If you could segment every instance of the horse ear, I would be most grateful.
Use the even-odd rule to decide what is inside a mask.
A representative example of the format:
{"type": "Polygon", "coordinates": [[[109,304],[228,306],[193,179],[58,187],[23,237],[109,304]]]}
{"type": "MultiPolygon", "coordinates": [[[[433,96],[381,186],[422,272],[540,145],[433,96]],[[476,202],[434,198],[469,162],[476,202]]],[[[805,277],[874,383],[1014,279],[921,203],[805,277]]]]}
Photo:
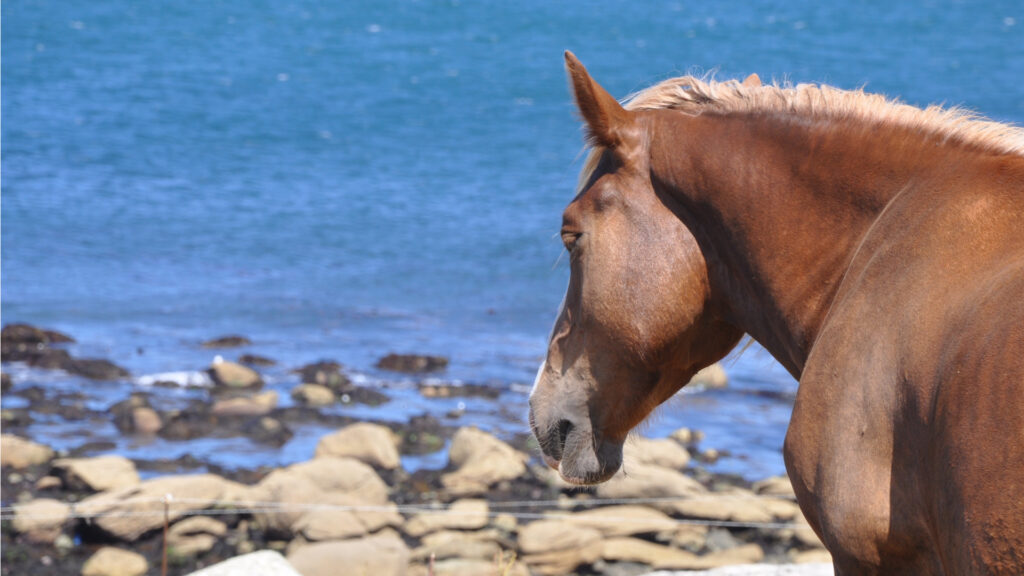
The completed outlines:
{"type": "Polygon", "coordinates": [[[762,85],[762,83],[758,75],[756,74],[750,74],[742,83],[743,86],[752,87],[758,87],[762,85]]]}
{"type": "Polygon", "coordinates": [[[593,80],[585,68],[572,52],[566,50],[565,55],[566,67],[573,90],[576,103],[580,113],[587,126],[587,137],[592,145],[614,148],[621,142],[624,129],[631,120],[630,114],[606,90],[593,80]]]}

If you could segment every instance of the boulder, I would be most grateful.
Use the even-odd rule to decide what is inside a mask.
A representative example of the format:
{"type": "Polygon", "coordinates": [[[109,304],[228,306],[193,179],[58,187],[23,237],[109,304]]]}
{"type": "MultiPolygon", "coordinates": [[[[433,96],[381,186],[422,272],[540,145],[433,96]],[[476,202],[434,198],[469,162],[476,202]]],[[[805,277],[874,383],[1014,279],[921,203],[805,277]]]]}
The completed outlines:
{"type": "Polygon", "coordinates": [[[359,575],[363,574],[378,576],[405,576],[409,558],[409,550],[401,539],[384,536],[372,536],[353,540],[322,542],[299,547],[289,552],[287,558],[294,568],[304,576],[333,576],[340,573],[359,575]]]}
{"type": "Polygon", "coordinates": [[[140,406],[131,410],[130,415],[132,428],[136,433],[149,435],[156,434],[162,428],[162,420],[159,414],[153,408],[146,406],[140,406]]]}
{"type": "Polygon", "coordinates": [[[62,343],[73,343],[74,339],[67,335],[53,330],[48,330],[21,323],[13,323],[5,326],[0,332],[0,343],[4,346],[15,346],[20,345],[29,346],[33,346],[41,344],[62,343]]]}
{"type": "Polygon", "coordinates": [[[150,532],[162,527],[164,520],[164,499],[167,494],[173,496],[168,509],[171,523],[195,511],[215,507],[231,507],[230,502],[241,502],[252,499],[250,488],[211,474],[198,474],[161,477],[145,481],[132,487],[100,493],[84,499],[77,505],[76,510],[81,513],[99,515],[91,522],[102,531],[121,540],[131,542],[150,532]]]}
{"type": "Polygon", "coordinates": [[[413,559],[421,561],[429,559],[432,555],[439,560],[450,558],[468,558],[492,560],[505,549],[514,549],[514,542],[505,538],[497,529],[485,529],[476,531],[442,530],[428,534],[420,538],[421,546],[413,552],[413,559]]]}
{"type": "Polygon", "coordinates": [[[603,550],[601,533],[597,530],[579,526],[560,520],[539,520],[526,525],[519,531],[518,546],[523,555],[521,559],[537,574],[546,575],[556,575],[572,573],[581,565],[591,564],[599,559],[603,550]]]}
{"type": "Polygon", "coordinates": [[[604,538],[670,531],[676,529],[678,523],[662,512],[645,506],[631,505],[618,505],[598,508],[575,513],[565,518],[565,521],[574,525],[598,530],[604,538]]]}
{"type": "Polygon", "coordinates": [[[215,385],[223,387],[240,389],[249,388],[257,388],[263,386],[263,381],[260,375],[255,371],[249,368],[236,363],[222,360],[213,364],[207,371],[215,385]]]}
{"type": "Polygon", "coordinates": [[[796,551],[790,552],[790,557],[795,564],[831,564],[833,561],[831,554],[825,549],[811,549],[813,550],[796,551]]]}
{"type": "Polygon", "coordinates": [[[13,385],[12,380],[9,374],[0,371],[0,392],[6,393],[11,389],[13,385]]]}
{"type": "Polygon", "coordinates": [[[51,460],[54,456],[53,449],[14,435],[4,434],[0,436],[0,466],[16,469],[22,469],[43,464],[51,460]]]}
{"type": "Polygon", "coordinates": [[[447,510],[442,510],[418,513],[406,522],[403,526],[403,531],[413,537],[421,537],[426,534],[440,530],[476,530],[486,526],[489,518],[489,508],[486,500],[478,499],[463,499],[452,503],[447,510]]]}
{"type": "Polygon", "coordinates": [[[336,362],[330,361],[321,361],[303,366],[296,371],[300,376],[302,383],[315,384],[326,387],[337,393],[345,392],[353,387],[351,381],[345,374],[341,372],[341,365],[336,362]]]}
{"type": "Polygon", "coordinates": [[[215,415],[232,416],[263,416],[272,411],[278,405],[279,395],[275,390],[249,396],[243,396],[221,399],[216,401],[211,408],[211,413],[215,415]]]}
{"type": "Polygon", "coordinates": [[[245,346],[252,344],[251,340],[244,336],[236,335],[227,335],[208,340],[202,343],[202,348],[227,348],[245,346]]]}
{"type": "Polygon", "coordinates": [[[617,537],[604,540],[602,548],[602,558],[607,561],[618,562],[633,562],[647,565],[657,569],[683,569],[703,567],[697,555],[671,547],[657,544],[635,538],[625,537],[617,537]]]}
{"type": "Polygon", "coordinates": [[[123,368],[105,359],[89,358],[69,358],[62,363],[60,368],[70,373],[78,375],[94,380],[102,380],[106,381],[123,379],[131,376],[130,372],[123,368]]]}
{"type": "Polygon", "coordinates": [[[431,372],[443,370],[447,367],[449,361],[446,357],[423,355],[391,353],[379,360],[376,366],[380,369],[394,372],[409,373],[418,373],[431,372]]]}
{"type": "Polygon", "coordinates": [[[702,440],[704,436],[703,432],[684,427],[673,432],[669,437],[677,442],[685,446],[699,443],[702,440]]]}
{"type": "Polygon", "coordinates": [[[788,499],[795,500],[795,493],[789,478],[785,476],[774,476],[754,483],[753,488],[754,492],[761,495],[775,496],[788,499]]]}
{"type": "Polygon", "coordinates": [[[701,370],[693,376],[688,385],[701,387],[707,389],[716,389],[726,387],[728,383],[728,377],[724,369],[720,363],[715,363],[701,370]]]}
{"type": "Polygon", "coordinates": [[[291,397],[298,402],[310,406],[324,406],[336,403],[336,398],[333,392],[325,386],[314,384],[300,384],[291,390],[291,397]]]}
{"type": "Polygon", "coordinates": [[[675,470],[681,470],[688,465],[690,458],[689,452],[677,442],[671,439],[649,439],[641,437],[633,437],[625,442],[623,460],[624,464],[627,468],[637,464],[658,466],[675,470]]]}
{"type": "MultiPolygon", "coordinates": [[[[597,487],[598,498],[624,499],[635,498],[675,498],[684,499],[689,497],[706,495],[707,491],[699,482],[677,471],[650,465],[632,465],[619,472],[609,481],[597,487]]],[[[671,502],[658,503],[655,507],[666,512],[674,510],[671,502]]]]}
{"type": "Polygon", "coordinates": [[[394,469],[399,467],[400,459],[397,447],[401,439],[387,427],[367,422],[361,422],[344,427],[335,433],[322,437],[316,448],[315,457],[350,457],[375,467],[385,469],[394,469]]]}
{"type": "Polygon", "coordinates": [[[754,523],[769,522],[775,520],[790,521],[800,515],[799,508],[795,502],[771,497],[759,497],[748,491],[736,487],[726,491],[710,493],[691,500],[682,499],[675,502],[666,504],[677,514],[685,517],[710,520],[754,523]]]}
{"type": "Polygon", "coordinates": [[[145,558],[141,555],[128,550],[108,546],[100,549],[85,562],[81,571],[81,576],[142,576],[148,571],[148,564],[145,558]]]}
{"type": "Polygon", "coordinates": [[[509,558],[496,560],[492,557],[491,559],[479,559],[461,558],[439,559],[434,564],[432,569],[423,565],[414,565],[409,568],[408,576],[475,576],[488,575],[511,576],[529,576],[529,572],[525,565],[514,558],[509,558]]]}
{"type": "Polygon", "coordinates": [[[126,488],[139,484],[140,479],[133,462],[121,456],[112,455],[89,458],[58,459],[53,462],[54,473],[61,478],[65,486],[72,490],[96,492],[126,488]]]}
{"type": "Polygon", "coordinates": [[[53,544],[63,531],[64,526],[70,515],[70,508],[67,504],[51,499],[37,499],[16,506],[12,526],[13,530],[32,542],[42,544],[53,544]]]}
{"type": "Polygon", "coordinates": [[[272,550],[263,550],[232,558],[195,572],[191,573],[187,576],[301,576],[281,554],[272,550]]]}
{"type": "Polygon", "coordinates": [[[489,487],[501,481],[514,479],[525,473],[528,457],[493,436],[474,427],[460,428],[453,437],[449,453],[450,464],[457,469],[441,476],[441,483],[448,492],[455,495],[477,495],[486,493],[489,487]]]}
{"type": "Polygon", "coordinates": [[[238,363],[250,366],[257,366],[264,367],[276,365],[276,361],[270,358],[265,357],[253,354],[243,354],[238,359],[238,363]]]}
{"type": "Polygon", "coordinates": [[[168,531],[167,544],[177,557],[193,557],[209,551],[216,545],[217,541],[227,533],[227,526],[222,522],[213,518],[202,516],[193,516],[184,519],[172,525],[168,531]]]}

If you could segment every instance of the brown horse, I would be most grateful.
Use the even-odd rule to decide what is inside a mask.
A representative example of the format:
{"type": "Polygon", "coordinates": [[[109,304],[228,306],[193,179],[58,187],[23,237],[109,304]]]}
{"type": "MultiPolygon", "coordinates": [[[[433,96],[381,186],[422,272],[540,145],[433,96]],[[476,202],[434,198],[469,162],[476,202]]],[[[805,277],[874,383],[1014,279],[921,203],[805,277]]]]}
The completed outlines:
{"type": "Polygon", "coordinates": [[[957,110],[919,109],[873,95],[814,85],[764,86],[754,77],[745,82],[709,82],[690,77],[670,79],[639,93],[623,107],[592,79],[576,58],[566,53],[568,71],[592,149],[578,194],[563,214],[562,237],[571,255],[571,279],[531,399],[530,421],[548,462],[569,482],[585,484],[607,480],[620,466],[622,445],[629,431],[700,369],[725,355],[746,332],[761,344],[801,382],[784,448],[786,465],[804,515],[832,553],[837,574],[1024,574],[1024,131],[957,110]]]}

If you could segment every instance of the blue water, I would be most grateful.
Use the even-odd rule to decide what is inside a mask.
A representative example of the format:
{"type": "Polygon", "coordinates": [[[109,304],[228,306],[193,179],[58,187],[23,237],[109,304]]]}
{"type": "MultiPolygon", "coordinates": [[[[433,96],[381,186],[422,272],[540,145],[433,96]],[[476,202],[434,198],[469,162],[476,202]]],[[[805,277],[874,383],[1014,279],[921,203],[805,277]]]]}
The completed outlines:
{"type": "MultiPolygon", "coordinates": [[[[290,367],[327,356],[365,373],[388,350],[447,354],[453,361],[446,378],[511,384],[531,381],[568,274],[556,233],[579,168],[580,134],[564,79],[561,52],[571,48],[614,95],[622,96],[674,73],[717,69],[719,78],[747,75],[866,88],[916,103],[960,104],[1002,121],[1024,123],[1024,9],[1019,2],[821,2],[596,2],[577,6],[548,2],[222,2],[197,3],[11,1],[2,3],[2,321],[26,321],[69,331],[79,339],[75,353],[109,357],[137,374],[204,368],[211,356],[195,344],[223,333],[245,333],[257,343],[247,351],[270,355],[290,367]]],[[[742,473],[782,472],[778,452],[790,406],[751,397],[743,391],[773,389],[791,393],[796,384],[756,349],[734,362],[732,392],[690,395],[657,418],[652,434],[685,424],[712,429],[708,442],[739,454],[732,466],[742,473]]]]}

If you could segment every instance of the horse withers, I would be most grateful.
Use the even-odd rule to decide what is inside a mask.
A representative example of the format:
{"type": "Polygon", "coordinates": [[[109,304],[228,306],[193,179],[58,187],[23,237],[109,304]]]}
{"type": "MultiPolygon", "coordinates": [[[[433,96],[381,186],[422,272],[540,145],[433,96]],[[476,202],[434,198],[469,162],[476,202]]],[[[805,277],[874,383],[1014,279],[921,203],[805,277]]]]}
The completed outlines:
{"type": "Polygon", "coordinates": [[[568,72],[591,149],[578,193],[564,212],[562,237],[571,256],[571,280],[531,397],[530,421],[548,464],[570,483],[588,484],[607,480],[621,465],[622,445],[629,431],[686,383],[695,372],[724,356],[746,332],[767,349],[801,383],[783,453],[803,513],[833,555],[836,574],[1024,574],[1024,131],[953,109],[919,109],[867,93],[814,85],[771,87],[756,80],[717,82],[675,77],[638,93],[622,106],[597,84],[573,55],[566,53],[568,72]]]}

